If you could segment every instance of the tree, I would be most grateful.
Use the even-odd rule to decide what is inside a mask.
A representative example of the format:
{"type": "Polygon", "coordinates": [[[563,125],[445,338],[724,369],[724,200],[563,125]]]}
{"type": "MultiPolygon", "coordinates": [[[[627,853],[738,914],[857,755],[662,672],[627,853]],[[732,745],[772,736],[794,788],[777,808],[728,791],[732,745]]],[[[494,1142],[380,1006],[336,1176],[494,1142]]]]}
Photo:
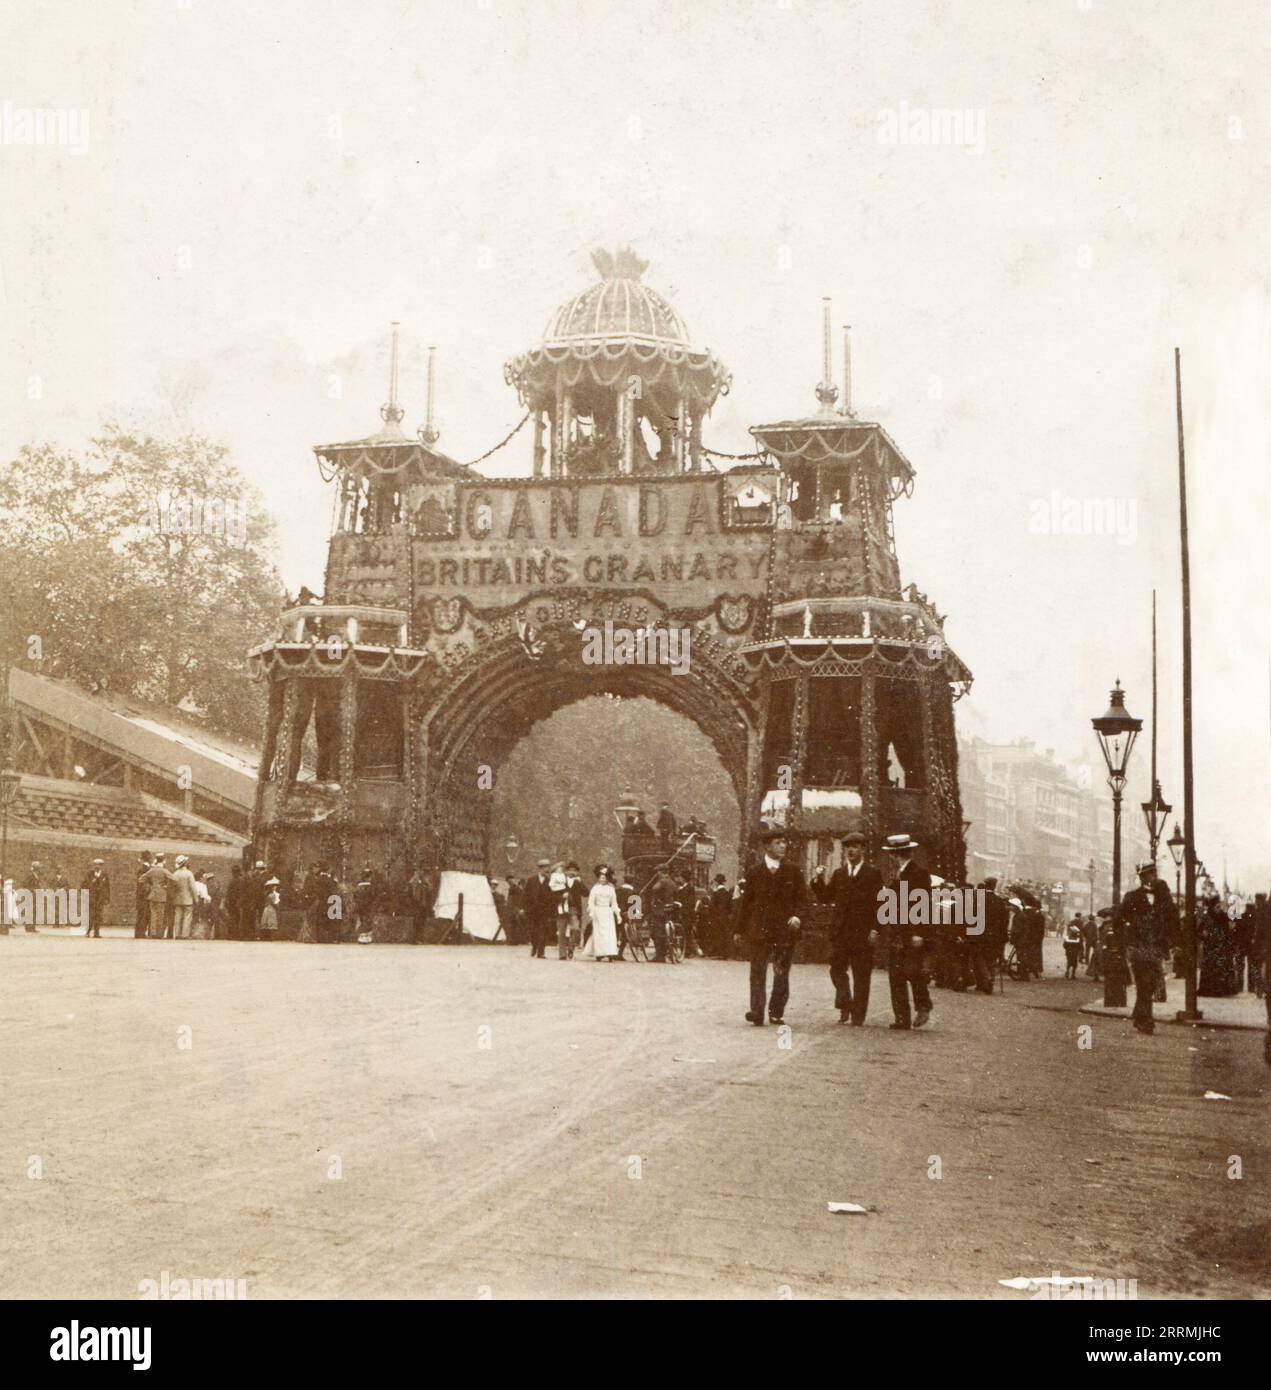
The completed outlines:
{"type": "Polygon", "coordinates": [[[219,445],[195,433],[166,441],[110,423],[82,454],[41,445],[25,445],[0,476],[0,612],[10,655],[42,672],[172,707],[196,708],[213,728],[254,742],[260,731],[260,698],[246,676],[246,650],[273,634],[285,591],[272,561],[274,526],[258,495],[219,445]]]}

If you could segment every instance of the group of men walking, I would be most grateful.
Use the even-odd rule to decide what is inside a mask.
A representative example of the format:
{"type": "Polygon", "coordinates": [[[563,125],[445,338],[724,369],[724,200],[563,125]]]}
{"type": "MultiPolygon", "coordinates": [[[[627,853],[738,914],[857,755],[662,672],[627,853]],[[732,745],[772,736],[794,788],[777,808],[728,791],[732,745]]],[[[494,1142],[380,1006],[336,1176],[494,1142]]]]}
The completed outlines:
{"type": "MultiPolygon", "coordinates": [[[[876,949],[881,946],[886,951],[893,1030],[925,1027],[933,1008],[929,985],[931,955],[935,942],[933,927],[899,918],[889,921],[881,911],[880,896],[885,886],[880,870],[865,862],[866,836],[855,832],[842,838],[845,863],[834,872],[820,897],[830,905],[831,979],[840,1023],[863,1027],[867,1017],[876,949]]],[[[750,962],[750,997],[745,1019],[753,1025],[782,1024],[789,997],[789,973],[793,955],[812,902],[799,868],[787,862],[789,843],[786,831],[774,827],[763,832],[763,857],[747,871],[738,918],[739,932],[747,948],[750,962]]],[[[907,902],[932,890],[931,875],[914,860],[919,843],[908,834],[888,836],[883,848],[896,864],[890,887],[907,902]]]]}

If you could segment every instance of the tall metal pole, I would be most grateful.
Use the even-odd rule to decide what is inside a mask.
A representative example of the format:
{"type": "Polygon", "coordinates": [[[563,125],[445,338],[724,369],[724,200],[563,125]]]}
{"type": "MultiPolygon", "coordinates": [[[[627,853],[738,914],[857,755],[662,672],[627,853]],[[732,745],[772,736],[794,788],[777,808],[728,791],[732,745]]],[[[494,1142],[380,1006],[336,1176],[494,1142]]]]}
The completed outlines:
{"type": "Polygon", "coordinates": [[[1177,346],[1174,351],[1179,489],[1182,608],[1182,685],[1185,869],[1184,940],[1185,1006],[1178,1016],[1184,1022],[1203,1017],[1197,1008],[1196,975],[1196,868],[1194,836],[1195,822],[1193,772],[1190,575],[1184,431],[1181,389],[1181,356],[1177,346]]]}
{"type": "Polygon", "coordinates": [[[1114,784],[1113,789],[1113,810],[1114,814],[1113,837],[1113,862],[1112,905],[1115,909],[1121,902],[1121,815],[1122,793],[1120,787],[1114,784]]]}

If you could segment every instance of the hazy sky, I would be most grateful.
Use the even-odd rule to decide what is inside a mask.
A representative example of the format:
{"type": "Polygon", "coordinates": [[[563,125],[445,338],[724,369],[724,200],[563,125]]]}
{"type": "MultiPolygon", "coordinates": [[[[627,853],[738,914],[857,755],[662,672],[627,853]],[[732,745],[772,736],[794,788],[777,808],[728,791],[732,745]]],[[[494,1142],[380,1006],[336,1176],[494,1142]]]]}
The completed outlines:
{"type": "MultiPolygon", "coordinates": [[[[588,3],[100,0],[6,8],[0,25],[0,453],[37,438],[77,443],[109,414],[159,430],[197,427],[225,440],[279,519],[283,576],[319,587],[331,506],[309,446],[372,432],[385,391],[388,321],[402,320],[407,426],[421,420],[423,346],[438,344],[441,447],[463,462],[494,444],[520,417],[501,363],[538,340],[552,308],[591,280],[590,248],[630,241],[651,263],[645,279],[673,299],[697,339],[724,357],[736,379],[705,430],[715,448],[745,450],[747,425],[809,410],[819,369],[819,297],[854,326],[857,411],[882,421],[919,470],[915,497],[896,509],[902,570],[950,614],[946,635],[977,675],[961,727],[996,739],[1027,735],[1067,756],[1098,757],[1089,724],[1119,674],[1135,714],[1149,713],[1149,591],[1160,589],[1162,784],[1181,811],[1178,555],[1172,347],[1182,347],[1192,503],[1198,847],[1209,863],[1270,864],[1271,320],[1268,295],[1271,8],[1259,0],[1050,0],[588,3]],[[1118,502],[1121,534],[1040,535],[1055,503],[1118,502]],[[23,108],[65,111],[63,147],[24,145],[23,108]],[[927,112],[960,110],[963,144],[919,144],[927,112]]],[[[528,472],[525,435],[485,471],[528,472]]]]}

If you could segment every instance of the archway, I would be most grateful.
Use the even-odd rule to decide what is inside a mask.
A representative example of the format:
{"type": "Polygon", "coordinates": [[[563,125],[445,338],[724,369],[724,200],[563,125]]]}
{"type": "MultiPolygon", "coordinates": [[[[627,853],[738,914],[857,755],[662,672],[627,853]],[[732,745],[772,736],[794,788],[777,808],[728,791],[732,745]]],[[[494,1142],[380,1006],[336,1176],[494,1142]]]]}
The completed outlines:
{"type": "MultiPolygon", "coordinates": [[[[544,651],[531,661],[519,639],[500,643],[435,703],[422,728],[420,753],[427,770],[422,780],[432,791],[421,817],[422,836],[440,862],[479,873],[491,866],[489,831],[500,771],[513,748],[542,720],[588,696],[601,694],[652,700],[690,721],[710,741],[732,786],[743,841],[748,788],[758,775],[758,719],[747,690],[706,652],[694,652],[683,675],[659,665],[587,664],[580,632],[574,624],[562,623],[537,635],[544,651]]],[[[744,844],[738,843],[738,863],[744,858],[744,844]]]]}

